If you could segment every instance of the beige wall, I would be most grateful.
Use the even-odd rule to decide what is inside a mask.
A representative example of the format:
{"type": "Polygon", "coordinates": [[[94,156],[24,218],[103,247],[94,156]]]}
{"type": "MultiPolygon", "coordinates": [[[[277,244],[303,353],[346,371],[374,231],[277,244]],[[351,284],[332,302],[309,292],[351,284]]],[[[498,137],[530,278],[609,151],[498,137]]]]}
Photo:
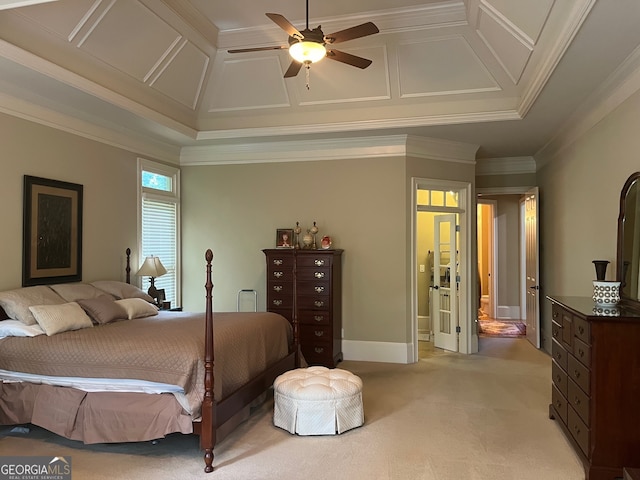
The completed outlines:
{"type": "MultiPolygon", "coordinates": [[[[183,243],[183,265],[185,273],[202,271],[204,249],[211,248],[214,252],[215,311],[235,310],[237,290],[245,288],[258,290],[259,309],[265,310],[265,259],[261,249],[275,247],[275,232],[278,227],[294,227],[297,220],[305,230],[317,221],[320,237],[327,234],[332,237],[334,247],[343,249],[343,323],[345,338],[366,341],[407,342],[406,271],[407,246],[405,162],[403,158],[187,167],[182,167],[183,243]]],[[[184,304],[193,307],[202,305],[202,281],[198,275],[188,274],[183,279],[184,304]]]]}
{"type": "Polygon", "coordinates": [[[101,279],[124,279],[124,250],[128,247],[136,250],[136,156],[128,152],[50,128],[16,118],[0,114],[0,128],[2,187],[0,194],[0,223],[3,232],[0,244],[0,290],[21,287],[22,271],[22,233],[23,175],[29,175],[81,184],[84,186],[83,245],[83,281],[101,279]]]}
{"type": "MultiPolygon", "coordinates": [[[[540,189],[541,269],[542,295],[570,295],[591,296],[595,270],[591,260],[602,259],[611,260],[607,273],[607,280],[615,278],[616,242],[620,192],[625,181],[630,174],[640,169],[640,136],[637,131],[640,120],[640,92],[637,92],[573,144],[544,166],[538,173],[540,189]]],[[[549,302],[542,299],[543,338],[545,350],[550,350],[550,337],[551,314],[549,302]]]]}

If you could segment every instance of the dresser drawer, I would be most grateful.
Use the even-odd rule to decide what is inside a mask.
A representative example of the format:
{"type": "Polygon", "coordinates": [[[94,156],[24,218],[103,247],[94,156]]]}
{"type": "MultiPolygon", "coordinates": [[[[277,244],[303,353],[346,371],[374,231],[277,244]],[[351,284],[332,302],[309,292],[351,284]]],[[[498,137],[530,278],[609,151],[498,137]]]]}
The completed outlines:
{"type": "Polygon", "coordinates": [[[333,259],[333,255],[311,254],[299,255],[298,259],[297,264],[299,268],[303,268],[326,267],[331,267],[333,259]]]}
{"type": "Polygon", "coordinates": [[[554,384],[552,387],[552,404],[554,408],[557,412],[560,418],[565,425],[567,424],[567,400],[557,388],[554,384]]]}
{"type": "Polygon", "coordinates": [[[330,313],[326,311],[300,310],[298,318],[300,324],[321,325],[330,325],[332,318],[330,313]]]}
{"type": "MultiPolygon", "coordinates": [[[[560,342],[562,341],[562,329],[561,325],[554,320],[553,322],[552,320],[552,338],[560,342]]],[[[556,314],[554,311],[554,315],[556,314]]]]}
{"type": "Polygon", "coordinates": [[[302,353],[306,361],[311,365],[333,365],[333,357],[331,345],[330,343],[322,344],[311,344],[311,345],[302,343],[301,348],[302,353]]]}
{"type": "Polygon", "coordinates": [[[558,365],[554,360],[552,363],[552,379],[554,384],[563,395],[567,396],[568,390],[568,383],[567,375],[558,365]]]}
{"type": "Polygon", "coordinates": [[[305,324],[300,326],[300,337],[302,341],[306,344],[311,345],[317,345],[331,341],[332,332],[330,326],[326,325],[309,325],[305,324]]]}
{"type": "Polygon", "coordinates": [[[578,338],[585,343],[589,345],[591,344],[590,331],[590,323],[583,319],[578,317],[573,317],[574,327],[574,335],[578,338]]]}
{"type": "Polygon", "coordinates": [[[330,280],[331,276],[331,269],[328,267],[318,267],[316,268],[298,268],[297,275],[297,279],[302,282],[306,281],[323,280],[330,280]]]}
{"type": "Polygon", "coordinates": [[[554,339],[552,342],[552,357],[563,370],[567,371],[567,359],[568,355],[565,349],[554,339]]]}
{"type": "Polygon", "coordinates": [[[289,281],[269,280],[267,283],[267,295],[288,295],[293,297],[293,283],[289,281]]]}
{"type": "Polygon", "coordinates": [[[279,293],[269,293],[267,296],[267,310],[271,311],[274,309],[293,309],[293,297],[291,294],[279,293]]]}
{"type": "Polygon", "coordinates": [[[572,436],[576,441],[582,451],[586,455],[588,455],[589,443],[589,430],[572,407],[569,406],[568,411],[568,418],[567,427],[572,436]]]}
{"type": "Polygon", "coordinates": [[[585,366],[590,367],[591,357],[591,347],[582,341],[576,338],[573,351],[575,357],[585,366]]]}
{"type": "Polygon", "coordinates": [[[330,306],[331,302],[330,296],[324,295],[300,295],[297,301],[297,305],[299,309],[322,310],[328,310],[330,306]]]}
{"type": "Polygon", "coordinates": [[[586,426],[590,426],[589,415],[590,399],[574,381],[570,380],[568,382],[568,395],[567,400],[569,404],[574,409],[586,426]]]}
{"type": "Polygon", "coordinates": [[[266,263],[268,271],[277,270],[284,270],[293,271],[294,259],[291,254],[285,255],[281,255],[277,254],[270,255],[267,259],[267,263],[266,263]]]}
{"type": "Polygon", "coordinates": [[[297,293],[300,295],[329,295],[331,292],[331,285],[330,281],[319,280],[314,282],[298,282],[297,287],[297,293]]]}
{"type": "Polygon", "coordinates": [[[567,371],[568,377],[574,381],[587,395],[590,393],[590,370],[584,365],[576,359],[573,355],[569,355],[567,371]]]}

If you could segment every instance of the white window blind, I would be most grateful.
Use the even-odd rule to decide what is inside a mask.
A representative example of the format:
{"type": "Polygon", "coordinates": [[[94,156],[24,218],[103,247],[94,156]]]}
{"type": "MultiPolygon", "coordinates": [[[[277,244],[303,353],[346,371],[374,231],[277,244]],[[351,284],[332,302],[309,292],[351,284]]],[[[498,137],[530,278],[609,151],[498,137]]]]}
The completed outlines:
{"type": "MultiPolygon", "coordinates": [[[[165,299],[170,301],[176,306],[177,298],[176,294],[177,286],[177,208],[176,201],[172,199],[158,198],[150,194],[143,194],[142,203],[142,259],[152,255],[158,257],[168,272],[164,275],[155,279],[156,289],[165,289],[165,299]]],[[[143,290],[148,289],[151,280],[146,276],[143,280],[143,290]]]]}

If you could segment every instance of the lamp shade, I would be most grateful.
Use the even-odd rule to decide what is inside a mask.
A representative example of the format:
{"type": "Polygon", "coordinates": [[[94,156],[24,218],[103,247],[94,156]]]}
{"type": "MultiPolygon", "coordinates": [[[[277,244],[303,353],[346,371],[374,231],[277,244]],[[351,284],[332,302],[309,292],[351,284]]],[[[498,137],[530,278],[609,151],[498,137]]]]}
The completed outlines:
{"type": "Polygon", "coordinates": [[[136,275],[141,276],[149,276],[153,278],[156,278],[163,275],[168,272],[164,266],[163,266],[159,258],[152,256],[148,256],[145,260],[136,274],[136,275]]]}
{"type": "Polygon", "coordinates": [[[300,63],[313,63],[320,60],[326,56],[326,49],[323,44],[312,41],[301,41],[291,45],[289,49],[289,53],[291,57],[300,63]]]}

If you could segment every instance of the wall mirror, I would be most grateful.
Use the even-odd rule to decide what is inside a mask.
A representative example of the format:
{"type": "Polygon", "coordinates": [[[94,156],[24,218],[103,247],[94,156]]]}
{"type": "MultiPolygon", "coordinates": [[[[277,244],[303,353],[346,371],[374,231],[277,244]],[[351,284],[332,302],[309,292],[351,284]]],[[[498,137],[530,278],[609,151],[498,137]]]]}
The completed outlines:
{"type": "Polygon", "coordinates": [[[616,274],[617,280],[621,282],[620,293],[622,302],[636,308],[640,309],[640,172],[636,172],[629,177],[622,188],[620,199],[620,209],[618,221],[617,266],[616,274]]]}

